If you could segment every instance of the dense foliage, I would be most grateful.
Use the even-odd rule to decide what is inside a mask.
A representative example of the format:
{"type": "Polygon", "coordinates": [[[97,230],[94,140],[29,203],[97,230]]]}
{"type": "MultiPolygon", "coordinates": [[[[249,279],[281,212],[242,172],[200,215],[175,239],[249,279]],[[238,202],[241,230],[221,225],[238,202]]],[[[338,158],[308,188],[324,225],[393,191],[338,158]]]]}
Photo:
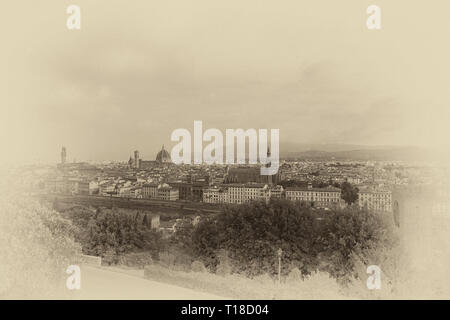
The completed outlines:
{"type": "Polygon", "coordinates": [[[78,259],[81,248],[74,240],[75,228],[68,220],[64,219],[56,211],[47,209],[34,200],[7,194],[3,192],[0,201],[1,212],[0,217],[0,263],[0,298],[13,299],[18,298],[22,299],[31,298],[36,299],[62,297],[69,292],[65,290],[66,272],[67,267],[72,264],[78,264],[78,259]]]}
{"type": "Polygon", "coordinates": [[[228,206],[216,217],[203,220],[192,234],[192,244],[194,252],[210,270],[215,270],[220,263],[218,252],[224,250],[228,253],[234,272],[244,273],[250,276],[254,276],[265,273],[273,274],[277,272],[278,261],[277,250],[281,249],[282,274],[286,275],[294,268],[298,268],[304,277],[316,271],[327,271],[335,278],[343,280],[355,276],[354,255],[359,256],[364,260],[368,252],[372,252],[381,244],[389,243],[390,237],[386,223],[380,215],[352,207],[341,210],[323,211],[311,208],[301,203],[295,203],[285,200],[278,199],[268,202],[255,202],[238,206],[228,206]]]}
{"type": "Polygon", "coordinates": [[[161,234],[151,229],[150,221],[146,214],[138,212],[132,213],[115,209],[103,209],[91,210],[86,208],[78,207],[65,211],[64,215],[70,218],[78,228],[76,238],[82,245],[83,253],[90,255],[99,256],[103,257],[103,262],[108,264],[122,262],[127,259],[133,259],[139,266],[145,262],[158,257],[159,251],[165,246],[161,234]],[[141,253],[140,257],[137,253],[141,253]]]}
{"type": "Polygon", "coordinates": [[[358,200],[358,195],[359,189],[348,182],[343,182],[340,187],[341,189],[341,198],[348,204],[352,204],[358,200]]]}
{"type": "MultiPolygon", "coordinates": [[[[205,216],[194,226],[191,218],[177,219],[176,231],[169,239],[163,239],[160,231],[152,230],[144,213],[106,209],[73,208],[65,212],[79,229],[75,236],[82,245],[84,254],[102,256],[103,262],[143,266],[157,260],[164,267],[191,270],[194,261],[198,260],[210,271],[223,275],[238,273],[253,277],[265,274],[276,275],[278,268],[278,250],[282,249],[281,260],[281,272],[283,276],[292,275],[294,269],[303,278],[317,272],[326,272],[336,279],[346,281],[365,272],[360,266],[378,263],[382,258],[386,259],[393,244],[394,239],[391,231],[392,219],[386,219],[383,215],[360,209],[356,206],[350,206],[344,209],[322,210],[313,208],[305,203],[288,201],[281,199],[273,199],[269,202],[253,202],[245,204],[225,206],[219,215],[205,216]]],[[[196,262],[195,267],[200,270],[200,264],[196,262]]]]}

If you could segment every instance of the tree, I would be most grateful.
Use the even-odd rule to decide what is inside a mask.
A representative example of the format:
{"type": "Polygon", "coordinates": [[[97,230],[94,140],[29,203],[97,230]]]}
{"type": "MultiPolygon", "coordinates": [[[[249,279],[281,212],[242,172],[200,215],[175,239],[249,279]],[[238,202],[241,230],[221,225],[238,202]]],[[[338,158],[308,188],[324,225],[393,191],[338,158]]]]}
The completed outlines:
{"type": "Polygon", "coordinates": [[[142,220],[139,212],[133,213],[124,210],[112,209],[97,209],[95,212],[82,207],[78,207],[63,213],[78,227],[76,235],[76,239],[82,244],[83,252],[90,255],[100,256],[110,263],[115,263],[120,260],[120,256],[135,252],[148,252],[152,257],[156,258],[159,252],[164,248],[165,244],[160,233],[151,229],[145,214],[142,220]]]}
{"type": "Polygon", "coordinates": [[[21,196],[9,195],[1,191],[0,200],[1,215],[0,222],[0,261],[0,299],[11,299],[62,298],[67,292],[64,285],[67,275],[65,271],[69,265],[79,263],[79,255],[81,248],[74,241],[75,228],[69,221],[61,217],[56,211],[46,208],[33,199],[25,199],[21,196]]]}
{"type": "Polygon", "coordinates": [[[185,218],[178,222],[176,226],[176,231],[170,240],[171,245],[176,249],[184,252],[190,255],[194,254],[192,250],[193,246],[193,233],[195,228],[192,222],[192,218],[185,218]]]}
{"type": "Polygon", "coordinates": [[[343,182],[341,185],[341,198],[349,205],[350,205],[355,202],[358,198],[359,197],[358,194],[359,190],[358,188],[353,186],[348,182],[343,182]]]}
{"type": "Polygon", "coordinates": [[[282,275],[287,275],[294,268],[298,268],[304,276],[319,271],[326,271],[338,280],[352,278],[354,265],[353,252],[362,255],[376,247],[389,236],[379,215],[353,207],[323,211],[282,199],[273,199],[269,202],[253,202],[235,206],[225,207],[223,212],[214,217],[204,218],[194,230],[192,236],[192,247],[195,258],[205,263],[206,268],[216,272],[223,258],[223,250],[226,250],[232,272],[243,273],[251,277],[266,273],[274,276],[277,271],[278,258],[276,253],[279,248],[283,249],[282,264],[282,275]]]}
{"type": "Polygon", "coordinates": [[[149,225],[148,218],[147,219],[147,214],[144,214],[143,220],[142,221],[142,225],[146,227],[150,226],[149,225]]]}

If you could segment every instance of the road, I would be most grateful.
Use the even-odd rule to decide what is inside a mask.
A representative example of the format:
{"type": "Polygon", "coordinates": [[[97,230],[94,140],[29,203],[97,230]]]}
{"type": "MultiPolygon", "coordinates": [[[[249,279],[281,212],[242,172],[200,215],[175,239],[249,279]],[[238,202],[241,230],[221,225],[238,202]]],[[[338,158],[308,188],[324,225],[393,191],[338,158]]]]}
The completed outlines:
{"type": "Polygon", "coordinates": [[[35,194],[35,196],[48,201],[54,201],[56,198],[60,203],[73,204],[98,207],[110,207],[115,206],[120,208],[133,209],[145,209],[150,211],[165,212],[173,212],[173,211],[186,214],[195,214],[199,212],[216,214],[220,212],[220,208],[216,205],[202,202],[178,201],[171,201],[151,199],[144,198],[142,199],[117,197],[112,197],[92,195],[71,195],[54,193],[56,194],[35,194]]]}
{"type": "Polygon", "coordinates": [[[73,299],[125,299],[123,300],[134,299],[162,300],[171,299],[177,300],[190,299],[203,299],[208,300],[221,299],[225,298],[214,295],[172,285],[146,279],[135,275],[89,266],[81,266],[81,286],[80,290],[73,290],[73,299]]]}

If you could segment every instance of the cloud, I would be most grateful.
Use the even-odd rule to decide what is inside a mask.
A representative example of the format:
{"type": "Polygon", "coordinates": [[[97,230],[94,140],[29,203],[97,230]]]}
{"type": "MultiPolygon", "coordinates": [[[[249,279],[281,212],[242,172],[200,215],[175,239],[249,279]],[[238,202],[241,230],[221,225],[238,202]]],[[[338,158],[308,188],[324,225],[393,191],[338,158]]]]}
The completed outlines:
{"type": "MultiPolygon", "coordinates": [[[[158,3],[141,1],[132,4],[121,1],[80,1],[83,23],[80,32],[68,32],[64,23],[65,5],[31,5],[31,11],[23,12],[19,5],[11,4],[10,17],[6,20],[13,35],[4,37],[5,49],[0,54],[3,62],[7,60],[6,79],[0,78],[8,93],[0,97],[3,106],[9,106],[1,112],[9,119],[2,128],[6,136],[12,136],[16,140],[4,139],[21,156],[28,154],[48,159],[57,159],[60,146],[64,144],[80,159],[126,159],[131,150],[138,149],[152,157],[163,143],[169,145],[170,133],[177,128],[191,128],[194,120],[203,120],[205,127],[228,128],[279,128],[281,140],[294,143],[330,143],[409,144],[412,140],[426,144],[445,133],[445,106],[449,99],[443,95],[444,77],[450,66],[445,58],[447,51],[440,40],[428,37],[426,30],[434,30],[433,25],[416,27],[413,20],[404,19],[402,23],[388,25],[390,32],[369,33],[364,28],[363,17],[354,18],[366,8],[357,3],[322,5],[290,0],[282,6],[273,2],[201,1],[195,5],[170,1],[158,3]],[[418,45],[423,40],[433,50],[434,60],[430,61],[418,45]],[[405,30],[415,33],[419,38],[406,36],[405,30]],[[27,142],[33,139],[39,142],[32,144],[27,142]],[[441,124],[438,129],[433,123],[441,124]]],[[[389,4],[389,13],[403,12],[402,4],[389,4]]]]}

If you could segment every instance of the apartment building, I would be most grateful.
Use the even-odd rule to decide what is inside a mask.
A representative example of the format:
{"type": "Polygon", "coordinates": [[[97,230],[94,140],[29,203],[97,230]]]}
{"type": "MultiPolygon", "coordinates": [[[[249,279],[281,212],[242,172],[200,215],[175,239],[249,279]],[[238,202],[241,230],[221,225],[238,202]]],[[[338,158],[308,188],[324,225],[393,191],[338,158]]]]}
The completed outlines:
{"type": "Polygon", "coordinates": [[[142,194],[143,198],[162,200],[171,201],[175,201],[179,199],[179,190],[176,188],[172,187],[167,184],[145,184],[142,188],[142,194]]]}
{"type": "Polygon", "coordinates": [[[290,187],[286,188],[285,193],[286,199],[293,201],[303,201],[311,204],[315,207],[319,207],[330,208],[340,205],[341,201],[341,189],[334,187],[330,186],[325,188],[312,188],[310,183],[307,188],[295,187],[290,187]]]}
{"type": "Polygon", "coordinates": [[[270,187],[266,184],[262,184],[257,183],[253,184],[232,184],[228,185],[228,191],[229,203],[238,204],[244,203],[256,200],[264,200],[268,201],[270,197],[270,187]]]}
{"type": "Polygon", "coordinates": [[[250,183],[248,184],[231,184],[223,185],[220,187],[211,187],[203,190],[203,202],[208,203],[223,203],[240,204],[252,201],[261,200],[268,201],[272,197],[277,198],[281,198],[283,190],[282,186],[269,186],[268,184],[254,183],[250,183]]]}
{"type": "Polygon", "coordinates": [[[157,199],[162,200],[171,201],[175,201],[179,199],[179,190],[170,186],[166,184],[163,184],[158,186],[157,193],[157,199]]]}
{"type": "Polygon", "coordinates": [[[229,198],[228,189],[223,187],[211,187],[209,188],[205,188],[203,191],[203,202],[208,203],[229,203],[229,198]]]}
{"type": "Polygon", "coordinates": [[[158,188],[158,184],[154,184],[152,183],[150,184],[144,184],[142,188],[142,192],[143,198],[156,199],[157,199],[157,197],[158,191],[157,193],[158,188]]]}
{"type": "Polygon", "coordinates": [[[361,208],[366,207],[370,210],[384,212],[392,212],[392,191],[384,189],[372,188],[361,188],[358,194],[359,197],[358,200],[359,205],[361,208]]]}

